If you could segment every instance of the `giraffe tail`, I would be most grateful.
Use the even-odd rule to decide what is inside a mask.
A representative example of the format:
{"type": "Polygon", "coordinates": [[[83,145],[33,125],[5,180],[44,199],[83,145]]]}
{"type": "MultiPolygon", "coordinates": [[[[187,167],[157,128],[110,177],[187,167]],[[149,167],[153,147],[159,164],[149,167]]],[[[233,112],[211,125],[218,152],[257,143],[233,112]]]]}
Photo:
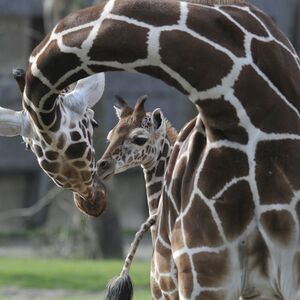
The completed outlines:
{"type": "Polygon", "coordinates": [[[121,275],[111,280],[108,285],[106,300],[131,300],[133,296],[133,288],[132,281],[128,273],[123,275],[121,273],[121,275]]]}
{"type": "Polygon", "coordinates": [[[156,214],[149,217],[141,226],[139,230],[136,234],[126,258],[121,274],[117,277],[111,280],[108,285],[106,299],[109,300],[131,300],[133,296],[133,288],[132,281],[129,275],[129,271],[134,258],[134,256],[141,240],[146,232],[148,231],[151,226],[155,224],[156,218],[156,214]]]}

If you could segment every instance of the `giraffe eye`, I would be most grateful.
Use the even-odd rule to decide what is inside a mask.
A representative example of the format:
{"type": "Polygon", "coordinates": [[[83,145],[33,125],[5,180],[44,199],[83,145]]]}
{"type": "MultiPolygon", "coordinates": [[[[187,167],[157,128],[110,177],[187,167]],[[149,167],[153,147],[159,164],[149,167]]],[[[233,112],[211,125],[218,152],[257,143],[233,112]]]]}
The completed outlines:
{"type": "Polygon", "coordinates": [[[140,146],[144,145],[147,141],[147,138],[138,137],[134,137],[136,138],[133,138],[132,143],[133,143],[140,146]]]}

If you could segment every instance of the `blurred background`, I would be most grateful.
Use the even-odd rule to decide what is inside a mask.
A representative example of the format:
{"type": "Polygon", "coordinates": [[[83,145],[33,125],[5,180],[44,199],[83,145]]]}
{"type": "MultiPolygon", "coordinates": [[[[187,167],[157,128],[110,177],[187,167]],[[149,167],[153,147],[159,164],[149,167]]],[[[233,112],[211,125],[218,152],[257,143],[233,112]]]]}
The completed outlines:
{"type": "MultiPolygon", "coordinates": [[[[75,261],[86,259],[101,261],[105,259],[121,259],[125,255],[134,234],[148,214],[143,175],[140,167],[114,177],[108,184],[109,198],[108,209],[99,219],[93,219],[81,214],[74,206],[71,192],[63,191],[54,185],[51,181],[40,169],[33,154],[26,150],[21,138],[0,138],[0,143],[0,299],[21,299],[14,288],[34,287],[24,279],[35,262],[51,261],[54,267],[53,258],[59,259],[58,262],[61,266],[66,258],[70,263],[68,271],[73,274],[75,261]],[[11,267],[17,261],[19,266],[25,263],[21,271],[11,267]],[[9,276],[4,274],[10,267],[11,271],[9,276]],[[10,276],[11,280],[3,277],[10,276]]],[[[0,106],[21,110],[21,96],[11,74],[14,67],[26,68],[28,58],[32,50],[62,17],[72,11],[100,2],[91,0],[0,0],[0,106]]],[[[117,93],[129,101],[133,105],[138,97],[145,94],[150,95],[146,107],[150,112],[157,107],[161,107],[165,115],[178,130],[196,114],[194,108],[186,98],[174,89],[157,80],[145,75],[120,72],[108,72],[106,78],[106,90],[101,102],[95,106],[95,116],[100,125],[93,135],[98,159],[101,155],[105,146],[106,134],[118,122],[113,109],[114,97],[117,93]]],[[[299,53],[300,49],[300,0],[252,0],[251,2],[269,14],[290,39],[299,53]]],[[[151,255],[151,241],[147,235],[138,254],[138,259],[145,262],[145,281],[140,285],[147,287],[149,259],[151,255]]],[[[40,285],[52,289],[48,296],[52,299],[62,299],[52,291],[67,288],[54,284],[55,280],[62,281],[68,277],[66,271],[60,271],[64,278],[55,278],[59,276],[54,272],[47,285],[40,285]]],[[[95,285],[88,288],[83,284],[82,289],[91,292],[102,288],[96,285],[103,271],[98,264],[95,270],[95,285]]],[[[109,269],[117,274],[121,268],[121,260],[117,265],[101,266],[109,269]]],[[[45,299],[45,297],[29,293],[28,299],[45,299]]],[[[50,265],[42,265],[40,275],[35,274],[34,282],[50,265]]],[[[77,289],[82,282],[80,275],[78,281],[68,289],[77,289]]],[[[96,265],[92,264],[88,270],[89,275],[96,265]]],[[[141,300],[149,297],[146,291],[141,300]]],[[[89,281],[84,273],[84,280],[89,281]]],[[[27,294],[22,290],[21,295],[27,294]]],[[[81,299],[88,299],[86,295],[81,299]]]]}

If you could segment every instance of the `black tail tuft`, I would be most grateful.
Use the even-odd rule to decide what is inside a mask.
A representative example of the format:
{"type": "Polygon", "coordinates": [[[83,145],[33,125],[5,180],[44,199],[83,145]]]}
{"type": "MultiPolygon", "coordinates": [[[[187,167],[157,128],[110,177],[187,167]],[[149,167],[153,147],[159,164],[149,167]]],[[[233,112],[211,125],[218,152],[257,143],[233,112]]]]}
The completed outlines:
{"type": "Polygon", "coordinates": [[[126,275],[120,275],[120,276],[113,279],[109,282],[108,287],[106,299],[109,300],[131,300],[133,296],[133,288],[131,279],[129,275],[125,274],[126,275]]]}

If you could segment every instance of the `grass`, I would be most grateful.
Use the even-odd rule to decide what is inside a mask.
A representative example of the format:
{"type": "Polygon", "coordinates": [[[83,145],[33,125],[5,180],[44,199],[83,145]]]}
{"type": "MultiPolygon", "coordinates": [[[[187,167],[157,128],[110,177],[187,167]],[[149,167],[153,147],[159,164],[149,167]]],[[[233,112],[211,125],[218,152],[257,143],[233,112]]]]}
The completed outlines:
{"type": "MultiPolygon", "coordinates": [[[[72,260],[29,258],[22,258],[0,257],[0,287],[10,286],[22,288],[55,289],[75,290],[96,292],[105,290],[106,285],[109,280],[118,275],[122,267],[123,261],[119,261],[111,260],[107,261],[93,260],[72,260]]],[[[131,273],[132,280],[135,288],[135,295],[134,299],[141,299],[145,300],[150,299],[149,284],[149,263],[139,262],[135,261],[132,266],[131,273]]],[[[58,299],[61,300],[70,300],[71,298],[58,299]]],[[[0,300],[4,300],[6,298],[0,298],[0,300]]],[[[72,298],[73,300],[80,300],[76,299],[72,298]]]]}
{"type": "MultiPolygon", "coordinates": [[[[136,300],[152,300],[149,290],[135,290],[133,299],[136,300]]],[[[63,298],[59,298],[55,300],[89,300],[89,299],[85,297],[86,298],[69,297],[65,297],[63,298]]],[[[98,300],[100,300],[98,296],[97,299],[98,300]]],[[[0,300],[4,300],[2,299],[0,298],[0,300]]],[[[94,300],[94,298],[92,299],[94,300]]]]}

